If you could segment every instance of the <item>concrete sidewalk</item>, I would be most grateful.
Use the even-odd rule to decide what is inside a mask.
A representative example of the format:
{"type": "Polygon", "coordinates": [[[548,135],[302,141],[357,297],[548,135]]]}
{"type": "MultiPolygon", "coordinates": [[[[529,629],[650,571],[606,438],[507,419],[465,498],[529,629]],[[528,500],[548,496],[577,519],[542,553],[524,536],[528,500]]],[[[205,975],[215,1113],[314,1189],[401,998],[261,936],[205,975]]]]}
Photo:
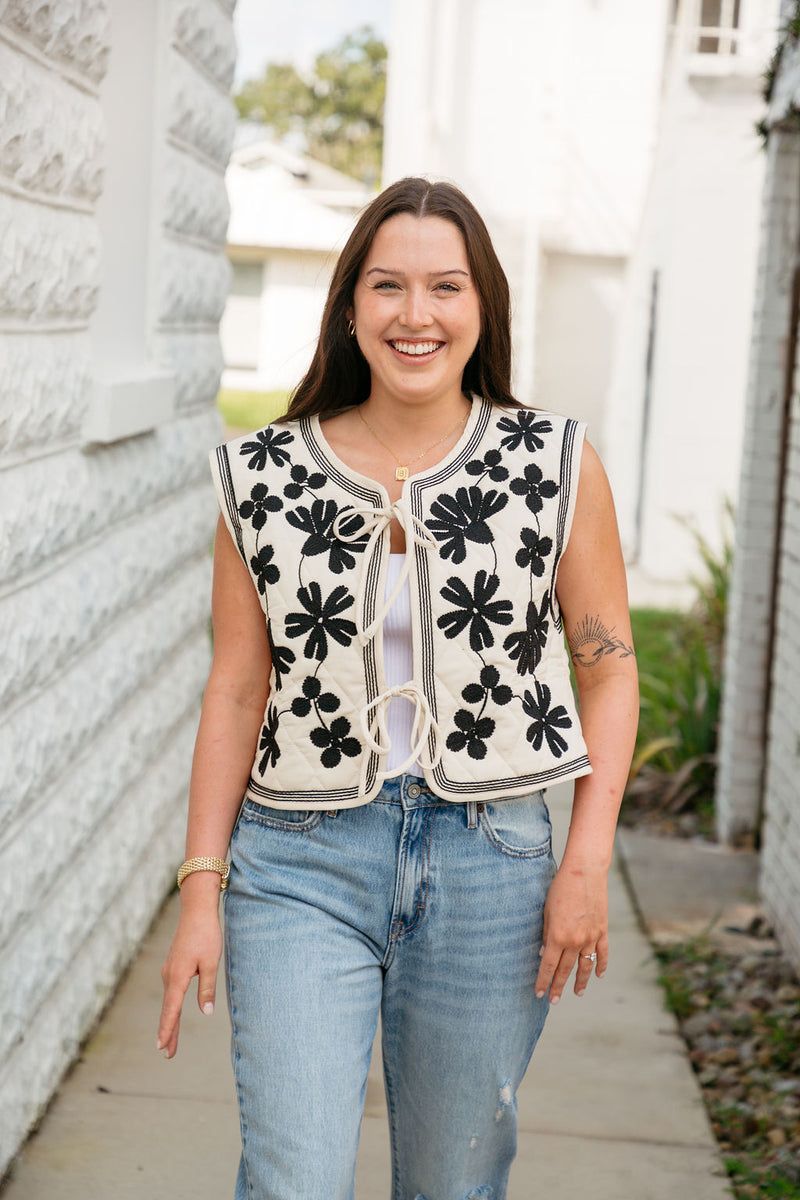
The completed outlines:
{"type": "MultiPolygon", "coordinates": [[[[618,866],[612,871],[610,892],[612,960],[605,980],[593,981],[581,1000],[569,992],[554,1010],[519,1094],[519,1154],[510,1179],[509,1200],[670,1200],[720,1200],[731,1195],[696,1082],[672,1016],[665,1011],[649,944],[639,929],[633,903],[618,866]]],[[[174,897],[152,932],[108,1012],[48,1112],[37,1134],[26,1144],[1,1200],[206,1200],[232,1196],[238,1156],[238,1125],[228,1053],[228,1026],[223,1001],[213,1018],[201,1016],[194,1002],[186,1005],[178,1057],[167,1063],[153,1048],[160,1001],[160,969],[177,919],[174,897]]],[[[370,1072],[359,1159],[356,1200],[385,1200],[389,1193],[388,1138],[378,1052],[370,1072]]],[[[569,811],[569,788],[549,792],[557,848],[564,843],[569,811]]],[[[649,876],[636,868],[644,888],[649,876]]]]}

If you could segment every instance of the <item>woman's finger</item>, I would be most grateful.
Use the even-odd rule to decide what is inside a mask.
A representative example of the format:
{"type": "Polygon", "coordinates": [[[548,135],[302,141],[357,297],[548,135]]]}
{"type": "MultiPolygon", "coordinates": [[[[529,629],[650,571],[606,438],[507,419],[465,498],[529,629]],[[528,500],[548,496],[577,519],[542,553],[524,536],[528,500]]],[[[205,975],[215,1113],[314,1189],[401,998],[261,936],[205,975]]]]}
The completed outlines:
{"type": "Polygon", "coordinates": [[[173,1057],[177,1049],[178,1032],[184,997],[189,983],[188,978],[185,983],[181,984],[174,981],[166,982],[156,1042],[157,1049],[161,1050],[167,1058],[173,1057]]]}

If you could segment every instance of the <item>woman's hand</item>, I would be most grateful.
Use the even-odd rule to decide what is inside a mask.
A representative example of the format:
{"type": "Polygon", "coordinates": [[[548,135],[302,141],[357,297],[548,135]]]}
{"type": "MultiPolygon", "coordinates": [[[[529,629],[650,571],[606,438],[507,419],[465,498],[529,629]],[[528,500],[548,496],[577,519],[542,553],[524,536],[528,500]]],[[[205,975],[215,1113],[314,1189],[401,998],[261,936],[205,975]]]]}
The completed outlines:
{"type": "Polygon", "coordinates": [[[164,987],[164,995],[156,1045],[168,1059],[176,1054],[181,1013],[185,994],[193,977],[198,976],[197,1000],[201,1011],[210,1016],[214,1009],[217,972],[222,949],[222,938],[218,907],[220,887],[218,874],[211,872],[198,872],[184,880],[181,898],[182,908],[177,930],[161,973],[164,987]]]}
{"type": "Polygon", "coordinates": [[[551,884],[545,905],[542,956],[535,991],[540,999],[550,986],[550,1003],[557,1003],[576,962],[577,967],[574,990],[577,995],[583,995],[594,965],[599,978],[604,974],[608,963],[608,921],[607,870],[601,867],[576,867],[565,859],[551,884]],[[596,953],[596,963],[586,956],[596,953]]]}

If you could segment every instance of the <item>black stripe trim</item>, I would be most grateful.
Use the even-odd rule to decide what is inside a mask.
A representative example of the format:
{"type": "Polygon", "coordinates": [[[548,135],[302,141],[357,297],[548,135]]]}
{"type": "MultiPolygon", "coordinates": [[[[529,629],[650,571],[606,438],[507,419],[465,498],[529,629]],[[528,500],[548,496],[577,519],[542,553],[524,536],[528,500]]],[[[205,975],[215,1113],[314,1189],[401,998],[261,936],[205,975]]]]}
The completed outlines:
{"type": "Polygon", "coordinates": [[[247,558],[244,545],[241,520],[239,515],[227,446],[223,444],[216,449],[217,468],[231,524],[234,530],[237,545],[242,558],[247,566],[247,558]]]}

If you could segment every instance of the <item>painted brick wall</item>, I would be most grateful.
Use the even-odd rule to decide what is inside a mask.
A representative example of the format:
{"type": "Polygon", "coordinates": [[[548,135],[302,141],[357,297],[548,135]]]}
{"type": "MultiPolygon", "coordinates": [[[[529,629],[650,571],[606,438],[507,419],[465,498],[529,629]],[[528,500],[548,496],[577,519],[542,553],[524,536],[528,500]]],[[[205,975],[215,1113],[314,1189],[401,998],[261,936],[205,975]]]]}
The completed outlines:
{"type": "MultiPolygon", "coordinates": [[[[761,890],[765,906],[784,946],[800,970],[800,789],[797,784],[800,771],[800,398],[797,367],[788,438],[788,460],[784,482],[783,514],[780,549],[776,631],[772,688],[761,871],[761,890]]],[[[798,144],[794,171],[800,176],[800,148],[798,144]]]]}
{"type": "Polygon", "coordinates": [[[142,264],[153,299],[146,336],[153,363],[175,378],[175,415],[140,436],[87,447],[80,433],[91,398],[93,348],[89,329],[101,287],[103,245],[96,209],[108,150],[101,84],[116,45],[108,0],[0,0],[0,1174],[37,1118],[114,988],[168,889],[180,860],[191,750],[208,662],[209,551],[215,516],[205,454],[220,436],[214,401],[221,365],[217,329],[229,282],[223,245],[228,211],[223,177],[235,122],[229,92],[235,57],[231,23],[233,0],[161,0],[158,10],[158,101],[153,136],[156,209],[150,258],[142,264]]]}
{"type": "Polygon", "coordinates": [[[775,130],[769,140],[754,318],[733,573],[729,609],[717,800],[717,832],[723,841],[734,842],[759,828],[766,749],[765,742],[772,591],[773,557],[776,537],[786,343],[789,329],[793,264],[800,236],[800,137],[775,130]]]}

